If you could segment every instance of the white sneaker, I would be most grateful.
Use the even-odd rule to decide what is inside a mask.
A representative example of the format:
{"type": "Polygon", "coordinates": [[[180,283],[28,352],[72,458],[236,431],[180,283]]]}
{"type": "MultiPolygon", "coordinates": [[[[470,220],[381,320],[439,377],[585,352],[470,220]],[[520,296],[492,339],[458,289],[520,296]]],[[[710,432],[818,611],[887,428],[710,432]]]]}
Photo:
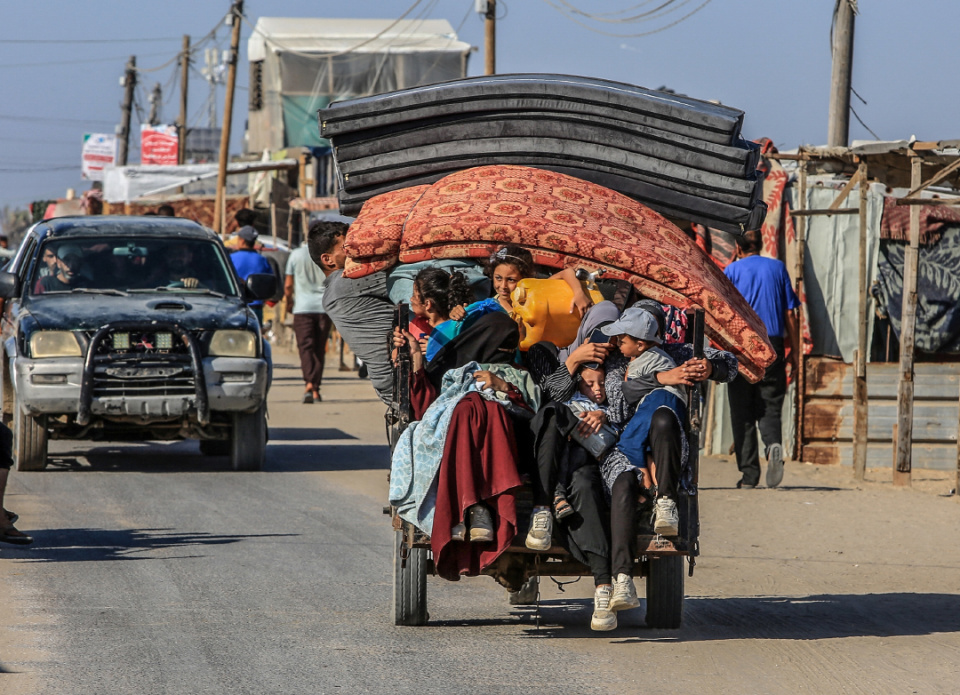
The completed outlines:
{"type": "Polygon", "coordinates": [[[488,542],[494,540],[494,533],[491,513],[483,504],[476,504],[468,508],[469,540],[473,542],[488,542]]]}
{"type": "Polygon", "coordinates": [[[639,607],[640,603],[632,577],[624,573],[620,573],[614,578],[612,598],[611,597],[609,608],[612,611],[626,610],[639,607]]]}
{"type": "Polygon", "coordinates": [[[531,517],[530,528],[526,537],[525,544],[527,548],[535,550],[549,550],[552,544],[552,534],[553,518],[550,508],[546,506],[536,506],[531,517]]]}
{"type": "Polygon", "coordinates": [[[656,533],[665,536],[678,536],[678,531],[679,521],[678,514],[675,502],[671,499],[662,497],[656,500],[655,511],[655,518],[654,529],[656,533]]]}
{"type": "Polygon", "coordinates": [[[452,527],[451,532],[451,541],[464,541],[466,538],[466,525],[462,522],[452,527]]]}
{"type": "Polygon", "coordinates": [[[611,585],[601,585],[596,587],[594,602],[594,610],[591,622],[591,629],[595,631],[609,631],[617,628],[617,614],[611,610],[610,605],[611,598],[613,591],[611,585]]]}

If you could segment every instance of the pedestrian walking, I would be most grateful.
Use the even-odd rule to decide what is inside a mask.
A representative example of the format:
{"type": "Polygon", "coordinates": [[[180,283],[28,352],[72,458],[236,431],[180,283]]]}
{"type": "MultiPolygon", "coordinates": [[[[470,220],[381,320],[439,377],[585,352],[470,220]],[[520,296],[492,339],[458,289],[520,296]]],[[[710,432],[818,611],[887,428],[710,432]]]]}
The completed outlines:
{"type": "Polygon", "coordinates": [[[0,423],[0,542],[21,545],[30,545],[34,539],[14,528],[14,523],[18,520],[18,515],[5,509],[4,504],[4,496],[9,475],[13,462],[12,453],[13,435],[9,427],[4,424],[0,423]]]}
{"type": "MultiPolygon", "coordinates": [[[[237,233],[239,241],[238,248],[231,255],[231,260],[241,280],[245,281],[249,275],[257,273],[273,274],[273,270],[268,261],[255,248],[258,233],[253,226],[247,225],[240,228],[237,233]]],[[[262,326],[263,320],[263,300],[254,300],[248,304],[254,312],[262,326]]]]}
{"type": "Polygon", "coordinates": [[[785,347],[790,346],[789,359],[792,371],[796,375],[799,344],[796,310],[800,304],[791,284],[785,265],[781,261],[759,256],[762,245],[760,231],[749,231],[737,240],[738,259],[726,268],[725,273],[765,324],[770,341],[777,354],[777,360],[768,367],[762,380],[753,385],[740,375],[727,387],[737,464],[742,476],[736,487],[751,489],[759,483],[760,469],[757,433],[759,427],[767,462],[766,483],[769,488],[779,486],[783,476],[783,458],[781,414],[787,386],[785,347]]]}
{"type": "Polygon", "coordinates": [[[290,254],[286,265],[284,291],[288,309],[292,306],[293,322],[305,388],[302,402],[306,404],[322,401],[321,388],[327,343],[333,322],[323,308],[324,283],[326,276],[321,268],[311,258],[308,246],[312,244],[327,254],[337,240],[343,237],[342,223],[315,221],[309,226],[306,242],[290,254]]]}

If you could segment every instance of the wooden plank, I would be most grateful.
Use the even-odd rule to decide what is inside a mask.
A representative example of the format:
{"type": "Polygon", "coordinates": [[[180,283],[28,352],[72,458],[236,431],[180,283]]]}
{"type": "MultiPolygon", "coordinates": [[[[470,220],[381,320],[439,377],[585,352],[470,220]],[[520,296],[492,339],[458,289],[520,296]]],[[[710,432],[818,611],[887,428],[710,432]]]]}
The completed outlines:
{"type": "MultiPolygon", "coordinates": [[[[914,446],[916,469],[953,471],[956,464],[956,448],[955,444],[917,443],[914,446]]],[[[816,464],[852,466],[852,448],[849,443],[809,442],[806,446],[807,454],[804,461],[816,464]]],[[[867,465],[868,469],[890,470],[891,458],[890,434],[888,434],[884,442],[869,442],[868,448],[867,465]]]]}
{"type": "MultiPolygon", "coordinates": [[[[810,399],[807,405],[807,414],[804,424],[804,438],[808,443],[816,441],[834,441],[853,442],[855,431],[854,407],[851,401],[835,399],[822,400],[810,399]]],[[[914,442],[941,442],[945,444],[956,444],[958,411],[956,402],[939,401],[931,402],[917,400],[914,408],[913,433],[914,442]]],[[[891,400],[879,401],[871,399],[868,404],[871,413],[866,437],[869,442],[889,442],[893,425],[898,422],[897,404],[891,400]]]]}
{"type": "Polygon", "coordinates": [[[827,216],[853,214],[859,214],[859,208],[841,208],[835,210],[827,209],[803,210],[791,211],[791,215],[796,217],[827,216]]]}
{"type": "Polygon", "coordinates": [[[867,227],[866,218],[868,170],[866,162],[861,160],[858,168],[859,192],[858,291],[858,348],[855,355],[854,395],[854,478],[862,481],[865,472],[868,423],[867,401],[868,391],[866,368],[868,357],[867,332],[867,303],[869,295],[867,285],[867,227]]]}
{"type": "Polygon", "coordinates": [[[851,177],[841,190],[838,196],[830,205],[828,209],[833,210],[838,210],[840,206],[846,199],[852,190],[862,179],[859,169],[857,174],[851,177]]]}
{"type": "MultiPolygon", "coordinates": [[[[905,250],[903,280],[903,299],[901,319],[900,356],[900,377],[898,387],[898,431],[896,472],[909,474],[911,469],[911,450],[913,421],[915,328],[917,301],[917,278],[920,228],[919,230],[920,207],[915,206],[910,208],[910,244],[905,250]]],[[[915,156],[911,161],[911,189],[918,190],[921,186],[922,160],[915,156]]],[[[894,482],[899,485],[907,485],[910,481],[908,476],[895,476],[894,482]]],[[[955,163],[960,167],[960,159],[955,163]]]]}
{"type": "MultiPolygon", "coordinates": [[[[805,397],[810,398],[837,398],[852,399],[854,367],[837,360],[818,357],[808,357],[805,373],[805,397]]],[[[960,363],[919,363],[914,366],[914,383],[917,397],[927,400],[942,400],[954,402],[960,389],[960,363]]],[[[866,366],[868,391],[871,401],[879,399],[896,399],[898,392],[899,366],[894,363],[871,363],[866,366]]]]}
{"type": "MultiPolygon", "coordinates": [[[[799,311],[798,330],[800,334],[799,343],[797,386],[795,393],[796,402],[794,428],[795,437],[794,460],[803,461],[804,442],[802,424],[804,420],[806,368],[806,357],[803,347],[803,338],[806,321],[806,315],[803,305],[799,311]]],[[[796,220],[797,256],[797,265],[795,274],[796,282],[796,295],[804,301],[805,294],[805,271],[806,217],[801,217],[796,220]]],[[[807,201],[807,161],[802,161],[799,166],[799,201],[801,210],[806,209],[807,201]]]]}

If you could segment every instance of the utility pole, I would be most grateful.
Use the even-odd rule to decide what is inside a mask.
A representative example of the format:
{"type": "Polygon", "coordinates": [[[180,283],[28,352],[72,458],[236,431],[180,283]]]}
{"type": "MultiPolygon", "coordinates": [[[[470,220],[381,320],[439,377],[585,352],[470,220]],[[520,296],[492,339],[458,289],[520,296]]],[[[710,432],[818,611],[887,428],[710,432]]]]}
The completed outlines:
{"type": "Polygon", "coordinates": [[[485,75],[492,75],[496,74],[496,0],[486,0],[486,11],[484,15],[485,21],[485,75]]]}
{"type": "Polygon", "coordinates": [[[847,147],[849,143],[849,122],[852,64],[853,56],[855,15],[857,11],[857,0],[837,0],[835,8],[832,41],[832,66],[831,93],[829,105],[828,145],[832,147],[847,147]]]}
{"type": "Polygon", "coordinates": [[[156,83],[149,98],[150,108],[148,119],[148,125],[157,125],[159,122],[159,108],[162,102],[162,89],[160,83],[156,83]]]}
{"type": "Polygon", "coordinates": [[[124,76],[120,81],[125,88],[122,106],[122,116],[119,134],[118,166],[123,166],[127,165],[131,115],[137,76],[136,69],[136,56],[131,56],[127,63],[124,76]]]}
{"type": "Polygon", "coordinates": [[[181,57],[181,80],[180,109],[178,121],[178,163],[183,164],[185,160],[186,143],[187,133],[187,107],[188,81],[190,58],[190,35],[184,35],[181,57]]]}
{"type": "Polygon", "coordinates": [[[228,59],[228,68],[227,87],[219,155],[219,163],[214,216],[214,232],[223,235],[225,227],[225,194],[226,174],[236,76],[237,63],[243,3],[242,0],[234,0],[230,15],[232,22],[232,30],[230,52],[228,59]]]}

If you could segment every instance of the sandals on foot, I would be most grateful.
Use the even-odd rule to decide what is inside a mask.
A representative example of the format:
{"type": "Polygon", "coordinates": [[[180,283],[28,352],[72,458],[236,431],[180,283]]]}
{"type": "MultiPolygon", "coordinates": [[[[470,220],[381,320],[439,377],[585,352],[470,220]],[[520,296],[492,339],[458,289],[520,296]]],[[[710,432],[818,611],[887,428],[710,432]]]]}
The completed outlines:
{"type": "Polygon", "coordinates": [[[567,517],[574,513],[574,510],[566,498],[558,496],[554,501],[554,515],[559,520],[567,517]]]}

